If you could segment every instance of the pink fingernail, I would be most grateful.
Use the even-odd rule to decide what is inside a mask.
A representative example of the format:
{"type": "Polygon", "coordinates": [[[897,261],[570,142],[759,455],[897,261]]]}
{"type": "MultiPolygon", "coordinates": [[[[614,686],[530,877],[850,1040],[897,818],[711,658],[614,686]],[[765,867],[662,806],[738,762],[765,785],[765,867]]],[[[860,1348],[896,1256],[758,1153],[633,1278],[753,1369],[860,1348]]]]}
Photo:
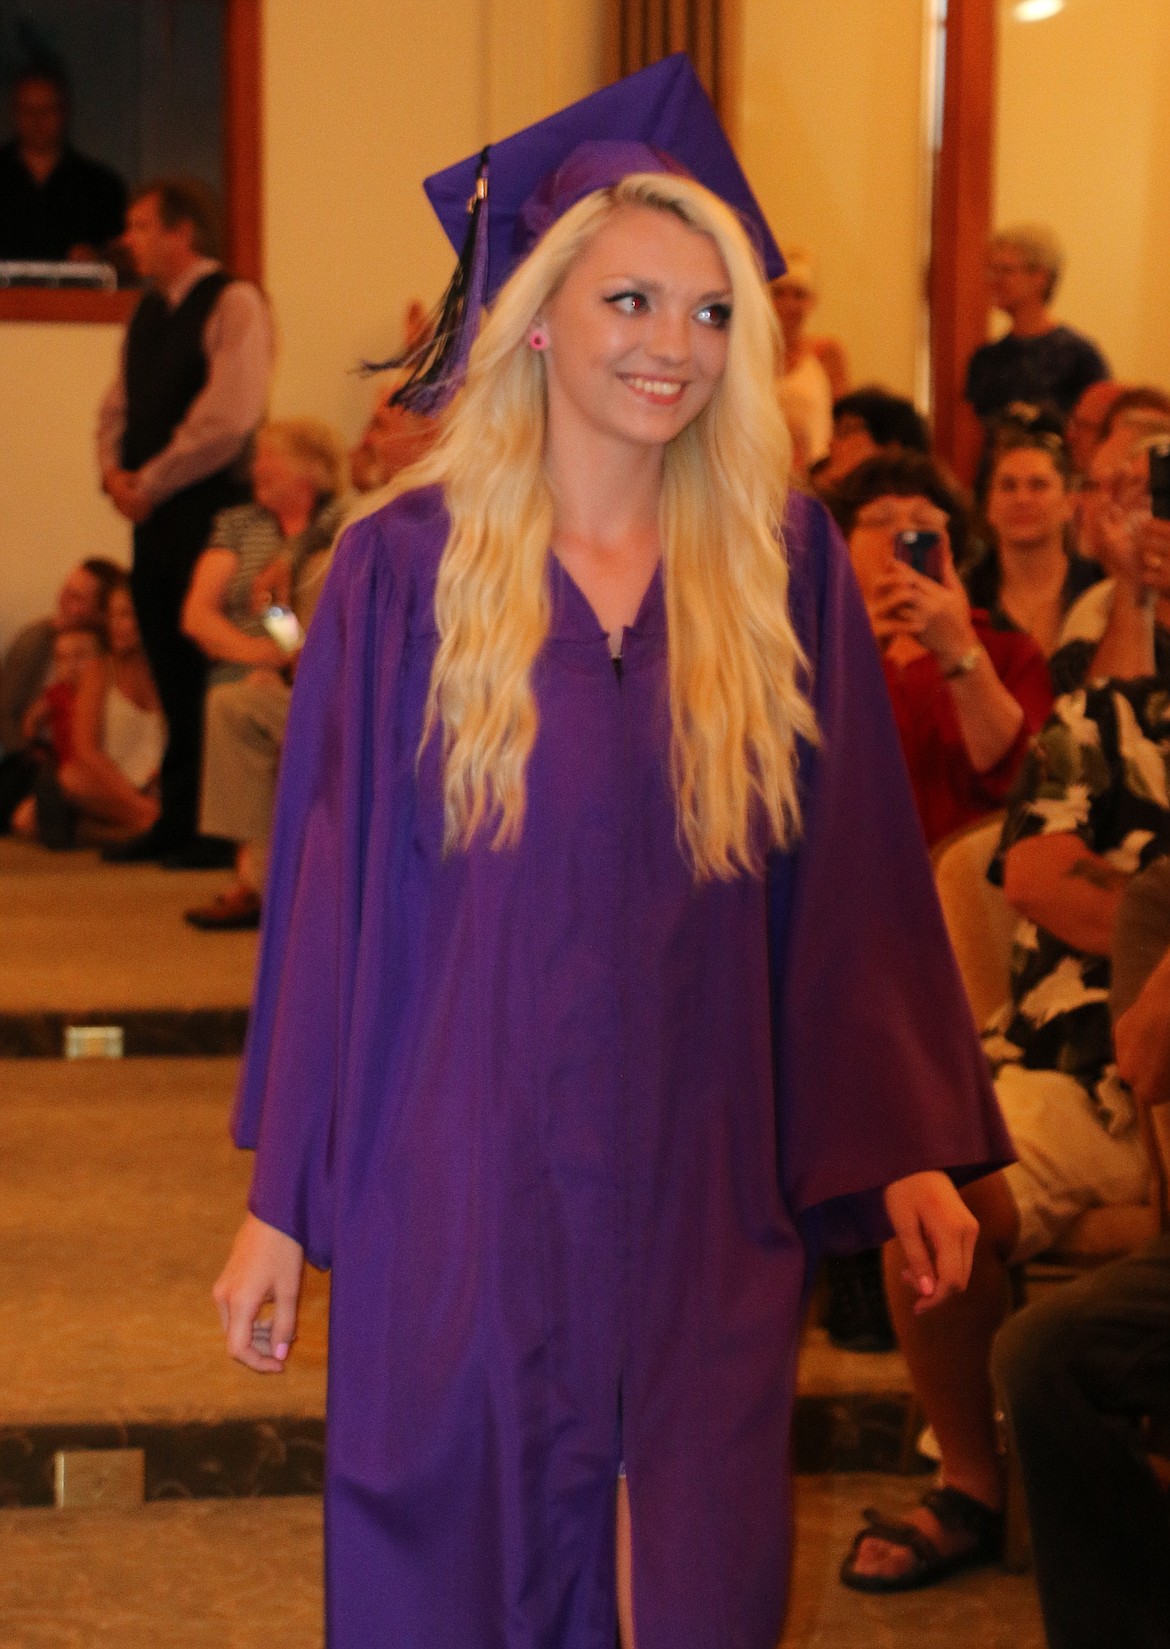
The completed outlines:
{"type": "Polygon", "coordinates": [[[284,1361],[287,1357],[291,1348],[288,1343],[281,1343],[276,1346],[273,1354],[277,1360],[284,1361]]]}
{"type": "Polygon", "coordinates": [[[929,1277],[925,1276],[918,1279],[918,1285],[920,1293],[927,1296],[932,1295],[934,1291],[934,1281],[929,1277]]]}

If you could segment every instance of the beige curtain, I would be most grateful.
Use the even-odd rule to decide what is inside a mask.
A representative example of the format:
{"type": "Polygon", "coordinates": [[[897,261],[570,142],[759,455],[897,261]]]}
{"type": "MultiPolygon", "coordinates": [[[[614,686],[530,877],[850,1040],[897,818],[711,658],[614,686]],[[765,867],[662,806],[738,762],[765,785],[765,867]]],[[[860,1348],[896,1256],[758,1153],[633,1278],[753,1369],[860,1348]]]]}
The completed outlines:
{"type": "Polygon", "coordinates": [[[606,47],[606,75],[612,81],[679,51],[686,51],[721,117],[726,115],[728,103],[729,35],[727,0],[609,0],[606,47]]]}

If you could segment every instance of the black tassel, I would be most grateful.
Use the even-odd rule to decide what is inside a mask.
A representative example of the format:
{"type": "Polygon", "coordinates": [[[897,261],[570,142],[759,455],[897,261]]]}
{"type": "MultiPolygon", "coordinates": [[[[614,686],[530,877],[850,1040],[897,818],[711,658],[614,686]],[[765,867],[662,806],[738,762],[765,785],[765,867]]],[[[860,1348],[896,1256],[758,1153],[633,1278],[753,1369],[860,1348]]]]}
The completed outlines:
{"type": "Polygon", "coordinates": [[[393,368],[408,370],[407,378],[390,397],[390,403],[418,413],[431,414],[442,409],[461,385],[483,308],[486,285],[488,238],[488,146],[480,155],[475,191],[468,204],[468,225],[464,243],[447,290],[436,307],[421,339],[384,363],[362,363],[364,375],[393,368]]]}

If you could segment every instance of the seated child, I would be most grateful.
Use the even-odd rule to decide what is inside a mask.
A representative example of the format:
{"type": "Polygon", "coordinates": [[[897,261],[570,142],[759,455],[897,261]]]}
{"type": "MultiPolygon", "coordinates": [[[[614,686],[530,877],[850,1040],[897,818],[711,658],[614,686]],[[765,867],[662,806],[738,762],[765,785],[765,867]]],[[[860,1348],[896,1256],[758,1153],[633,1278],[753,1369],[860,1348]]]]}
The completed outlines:
{"type": "Polygon", "coordinates": [[[47,685],[26,709],[21,724],[22,747],[11,760],[21,760],[21,776],[14,775],[10,826],[15,835],[35,835],[35,803],[33,795],[42,772],[54,772],[73,758],[73,715],[78,687],[86,665],[100,656],[105,644],[101,631],[90,625],[75,625],[58,631],[54,637],[47,685]]]}

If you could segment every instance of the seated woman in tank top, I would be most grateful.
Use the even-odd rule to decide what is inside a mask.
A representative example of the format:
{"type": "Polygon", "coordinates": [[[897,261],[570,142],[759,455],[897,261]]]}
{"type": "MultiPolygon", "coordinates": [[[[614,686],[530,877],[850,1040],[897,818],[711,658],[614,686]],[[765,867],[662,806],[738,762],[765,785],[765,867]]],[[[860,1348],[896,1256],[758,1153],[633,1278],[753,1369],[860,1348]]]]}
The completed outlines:
{"type": "Polygon", "coordinates": [[[87,663],[80,680],[73,714],[72,756],[39,785],[32,805],[12,827],[55,848],[70,847],[76,842],[101,843],[132,837],[150,829],[159,815],[158,776],[166,740],[166,728],[157,693],[142,644],[128,582],[122,580],[111,589],[107,610],[108,653],[87,663]]]}

